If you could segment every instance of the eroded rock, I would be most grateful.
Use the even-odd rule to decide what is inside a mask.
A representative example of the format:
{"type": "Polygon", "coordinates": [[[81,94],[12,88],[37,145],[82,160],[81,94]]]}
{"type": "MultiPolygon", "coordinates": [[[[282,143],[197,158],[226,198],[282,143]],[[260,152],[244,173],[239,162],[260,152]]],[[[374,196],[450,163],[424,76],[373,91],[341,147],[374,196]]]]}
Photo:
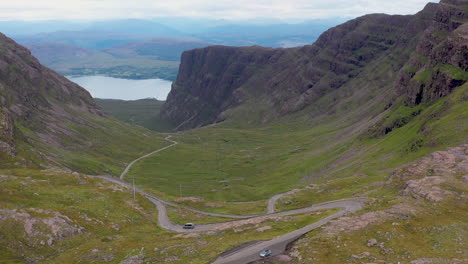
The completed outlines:
{"type": "Polygon", "coordinates": [[[79,226],[72,220],[66,216],[60,213],[47,210],[32,208],[27,209],[0,209],[0,223],[7,221],[13,221],[24,227],[24,237],[29,238],[28,241],[33,246],[35,244],[52,246],[56,242],[62,240],[72,238],[84,232],[84,228],[79,226]]]}

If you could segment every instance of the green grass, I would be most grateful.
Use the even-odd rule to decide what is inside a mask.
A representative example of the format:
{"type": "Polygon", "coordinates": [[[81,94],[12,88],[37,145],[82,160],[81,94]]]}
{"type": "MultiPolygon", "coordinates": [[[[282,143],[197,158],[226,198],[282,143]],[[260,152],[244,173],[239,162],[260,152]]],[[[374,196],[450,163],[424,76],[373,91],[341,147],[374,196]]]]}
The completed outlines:
{"type": "Polygon", "coordinates": [[[85,114],[68,109],[73,121],[65,117],[57,122],[58,129],[51,131],[47,136],[47,141],[36,131],[30,130],[31,124],[25,126],[20,121],[14,122],[17,129],[16,137],[19,165],[12,164],[15,160],[1,164],[3,168],[23,166],[34,167],[42,167],[46,164],[57,166],[63,166],[69,169],[89,174],[102,174],[119,175],[129,162],[145,154],[169,144],[163,140],[163,136],[145,128],[126,124],[111,118],[100,117],[89,114],[85,114]],[[50,159],[44,159],[42,152],[48,154],[50,159]]]}
{"type": "MultiPolygon", "coordinates": [[[[183,236],[163,230],[157,224],[157,209],[144,197],[137,195],[134,202],[132,192],[98,179],[94,179],[81,175],[73,175],[60,170],[9,169],[11,170],[0,170],[0,175],[8,175],[8,178],[0,178],[0,208],[5,209],[27,210],[37,220],[48,218],[57,212],[69,218],[73,225],[84,227],[84,232],[75,236],[57,240],[52,246],[41,245],[42,234],[32,237],[25,236],[22,224],[9,220],[0,220],[0,263],[25,263],[29,261],[37,261],[37,263],[100,263],[104,262],[119,263],[130,256],[143,253],[147,261],[160,263],[170,258],[175,263],[208,263],[224,251],[253,240],[264,240],[273,238],[314,222],[337,211],[328,210],[270,220],[257,224],[244,225],[239,227],[244,231],[228,229],[211,234],[205,233],[197,237],[183,236]],[[261,232],[255,230],[269,225],[271,229],[261,232]],[[37,209],[48,210],[43,213],[37,213],[37,209]]],[[[177,213],[174,217],[176,221],[194,220],[191,215],[177,213]]],[[[49,234],[51,231],[41,226],[35,226],[36,230],[49,234]]],[[[203,217],[203,221],[213,221],[218,219],[203,217]]]]}
{"type": "Polygon", "coordinates": [[[442,64],[444,65],[439,65],[439,69],[444,72],[446,73],[452,78],[456,80],[462,80],[467,81],[468,79],[468,72],[467,72],[460,68],[452,65],[450,64],[442,64]]]}
{"type": "MultiPolygon", "coordinates": [[[[82,176],[75,176],[59,170],[51,170],[41,171],[22,169],[0,171],[0,174],[10,176],[6,179],[2,179],[0,191],[0,208],[5,209],[23,209],[29,212],[34,212],[31,208],[47,210],[60,213],[70,218],[77,225],[85,228],[85,233],[69,239],[61,240],[51,246],[41,245],[37,239],[28,238],[23,232],[23,227],[11,221],[0,221],[1,251],[0,260],[9,259],[25,259],[19,256],[24,256],[28,259],[52,259],[60,255],[65,251],[87,244],[99,244],[104,237],[131,232],[153,232],[159,229],[152,220],[158,215],[153,205],[143,197],[138,196],[136,201],[132,201],[130,192],[115,190],[107,183],[82,176]],[[113,224],[118,226],[118,231],[112,228],[113,224]]],[[[50,213],[32,213],[32,216],[38,219],[50,217],[50,213]]],[[[121,252],[118,258],[124,257],[125,253],[121,252]]],[[[48,229],[42,229],[46,234],[48,229]]]]}
{"type": "Polygon", "coordinates": [[[425,69],[424,71],[420,72],[414,76],[414,79],[420,82],[424,83],[428,81],[431,77],[432,71],[431,69],[425,69]]]}
{"type": "MultiPolygon", "coordinates": [[[[313,191],[299,193],[292,204],[287,205],[282,209],[302,207],[319,202],[349,197],[368,191],[371,183],[381,181],[387,176],[391,169],[416,159],[433,151],[458,144],[466,140],[467,130],[466,123],[458,120],[468,120],[467,84],[456,90],[453,94],[430,105],[420,105],[416,107],[394,106],[383,119],[383,125],[375,125],[380,129],[388,127],[388,131],[383,131],[376,137],[361,136],[374,134],[371,129],[363,134],[351,134],[343,137],[343,132],[350,128],[345,125],[338,125],[342,119],[332,119],[327,123],[317,126],[308,127],[305,123],[287,120],[255,128],[234,128],[232,123],[188,132],[174,137],[181,144],[137,163],[129,174],[129,178],[135,176],[138,185],[149,191],[156,190],[165,194],[170,199],[189,196],[202,197],[210,201],[246,201],[265,200],[274,194],[305,186],[310,183],[321,184],[324,191],[317,193],[313,191]],[[353,176],[364,173],[365,177],[353,176]]],[[[236,210],[228,202],[225,208],[220,209],[201,206],[204,210],[228,212],[236,210]]]]}
{"type": "Polygon", "coordinates": [[[139,125],[149,129],[161,132],[172,132],[173,126],[169,122],[160,119],[159,114],[164,101],[159,101],[155,99],[144,99],[132,101],[128,101],[108,99],[95,99],[96,103],[105,111],[117,119],[124,122],[135,125],[139,125]]]}
{"type": "MultiPolygon", "coordinates": [[[[179,202],[176,200],[178,204],[192,208],[198,209],[200,210],[226,214],[245,215],[255,215],[262,214],[266,213],[266,207],[267,201],[264,200],[248,202],[231,202],[209,201],[202,201],[198,202],[188,201],[179,202]]],[[[151,189],[147,188],[145,189],[150,192],[155,192],[151,189]]],[[[169,195],[168,199],[173,199],[176,197],[170,197],[169,195]]]]}
{"type": "Polygon", "coordinates": [[[167,207],[167,213],[172,222],[179,224],[191,223],[198,224],[217,223],[230,221],[235,219],[221,217],[217,217],[204,215],[193,211],[184,209],[179,207],[167,207]]]}
{"type": "MultiPolygon", "coordinates": [[[[272,194],[281,192],[295,186],[300,179],[308,175],[309,169],[305,163],[304,156],[311,152],[307,145],[326,146],[326,142],[320,142],[321,136],[327,132],[327,128],[319,127],[313,130],[292,130],[286,126],[281,126],[250,130],[219,127],[194,131],[184,135],[174,137],[180,144],[163,152],[154,155],[136,164],[129,173],[129,177],[136,177],[138,185],[156,189],[174,197],[185,196],[196,196],[217,201],[249,201],[265,199],[272,194]]],[[[336,148],[326,155],[316,155],[306,162],[315,167],[319,167],[334,159],[334,154],[339,153],[340,149],[336,148]]]]}
{"type": "MultiPolygon", "coordinates": [[[[343,231],[338,234],[321,234],[317,231],[311,232],[296,244],[302,258],[319,264],[332,263],[359,263],[374,260],[380,260],[393,263],[410,261],[421,258],[428,258],[445,259],[437,263],[451,263],[454,258],[462,259],[466,258],[464,239],[468,235],[467,228],[467,209],[464,205],[467,199],[457,197],[440,202],[431,202],[400,196],[403,184],[394,177],[394,182],[373,195],[377,200],[365,208],[366,212],[385,210],[396,204],[404,203],[415,211],[409,215],[396,213],[393,217],[379,223],[369,225],[356,231],[343,231]],[[379,242],[384,242],[384,247],[392,250],[387,254],[377,247],[368,247],[366,242],[370,239],[375,239],[379,242]],[[364,252],[369,252],[371,256],[360,259],[353,258],[352,255],[358,255],[364,252]],[[407,216],[403,218],[398,216],[407,216]]],[[[291,263],[297,263],[296,259],[291,263]]]]}

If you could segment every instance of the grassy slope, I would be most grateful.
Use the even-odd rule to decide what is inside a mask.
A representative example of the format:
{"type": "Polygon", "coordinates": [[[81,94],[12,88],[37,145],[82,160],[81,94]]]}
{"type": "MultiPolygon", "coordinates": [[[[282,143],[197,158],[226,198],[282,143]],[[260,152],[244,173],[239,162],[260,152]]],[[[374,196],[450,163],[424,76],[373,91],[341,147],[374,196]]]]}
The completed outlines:
{"type": "Polygon", "coordinates": [[[15,125],[21,133],[17,133],[17,139],[19,154],[16,159],[7,160],[1,164],[0,168],[5,168],[27,166],[34,167],[48,165],[64,167],[87,174],[102,174],[119,175],[129,162],[145,154],[161,147],[167,145],[162,136],[156,133],[141,127],[132,126],[111,118],[105,118],[81,113],[68,109],[79,122],[72,122],[67,118],[62,119],[69,132],[55,131],[50,137],[58,143],[47,144],[39,134],[25,127],[19,121],[15,125]],[[32,160],[34,164],[27,163],[22,159],[32,160]]]}
{"type": "Polygon", "coordinates": [[[130,172],[130,176],[135,176],[139,185],[162,192],[169,196],[178,197],[182,186],[182,196],[198,196],[217,201],[244,201],[265,199],[274,194],[311,183],[329,184],[325,193],[315,193],[299,194],[294,202],[286,207],[298,207],[315,202],[345,197],[367,190],[370,183],[379,181],[385,178],[391,169],[420,157],[435,150],[455,145],[466,140],[467,130],[467,123],[459,120],[468,120],[467,85],[457,89],[455,93],[432,104],[411,109],[396,106],[385,113],[383,117],[384,122],[394,124],[393,119],[408,115],[407,111],[420,113],[410,119],[407,124],[385,135],[376,137],[372,128],[360,134],[349,133],[341,118],[333,119],[325,125],[309,127],[292,120],[279,122],[269,126],[250,129],[233,128],[229,123],[217,126],[189,132],[174,138],[181,143],[177,146],[140,162],[130,172]],[[352,176],[365,173],[366,177],[352,176]]]}
{"type": "MultiPolygon", "coordinates": [[[[380,190],[368,195],[374,200],[365,210],[366,212],[383,211],[397,205],[401,208],[411,208],[403,211],[395,210],[393,216],[382,221],[377,221],[356,230],[342,230],[334,234],[330,233],[321,234],[317,231],[311,232],[298,242],[295,250],[304,260],[319,264],[326,263],[360,263],[368,261],[381,262],[394,262],[408,263],[413,260],[425,258],[428,263],[466,263],[466,247],[464,239],[467,235],[467,226],[466,187],[466,181],[462,181],[463,174],[455,175],[453,179],[448,178],[446,173],[437,172],[437,167],[433,169],[434,164],[428,164],[429,167],[422,177],[439,175],[447,181],[440,186],[444,190],[453,191],[452,195],[444,194],[444,200],[438,202],[428,201],[423,198],[409,195],[404,195],[405,181],[409,179],[419,179],[421,175],[408,175],[404,182],[399,178],[404,168],[392,175],[386,183],[380,190]],[[383,242],[388,251],[382,250],[378,247],[368,247],[367,242],[371,239],[375,239],[379,242],[383,242]],[[370,252],[369,256],[359,257],[351,257],[355,255],[360,256],[362,252],[370,252]],[[460,181],[455,183],[454,178],[460,181]],[[314,248],[313,252],[309,248],[314,248]],[[457,258],[460,262],[455,261],[457,258]]],[[[297,258],[290,263],[301,263],[297,258]]]]}
{"type": "Polygon", "coordinates": [[[128,101],[107,99],[95,99],[96,103],[105,111],[119,120],[128,123],[142,126],[152,130],[163,132],[167,132],[171,131],[172,127],[168,122],[160,119],[159,114],[161,108],[164,103],[163,101],[159,101],[155,99],[144,99],[132,101],[128,101]]]}
{"type": "MultiPolygon", "coordinates": [[[[157,214],[155,207],[144,197],[137,195],[134,202],[132,193],[119,187],[97,179],[92,179],[82,175],[74,175],[58,170],[10,169],[12,170],[0,170],[0,175],[9,176],[0,178],[0,209],[23,209],[32,214],[36,220],[45,219],[56,211],[70,218],[73,225],[84,227],[84,233],[55,242],[51,247],[39,244],[45,237],[40,235],[32,237],[25,235],[22,222],[0,219],[0,262],[5,264],[18,263],[26,263],[26,260],[35,260],[39,263],[118,263],[131,256],[143,253],[147,261],[154,263],[168,262],[177,264],[188,263],[207,263],[224,251],[252,240],[272,238],[318,220],[334,212],[333,210],[320,214],[299,215],[253,225],[242,226],[246,231],[239,232],[229,229],[211,234],[204,234],[199,237],[182,237],[161,229],[155,221],[157,214]],[[258,228],[271,225],[272,229],[262,232],[254,231],[258,228]],[[37,209],[45,209],[53,213],[33,213],[37,209]]],[[[195,218],[185,215],[182,220],[198,223],[213,221],[210,217],[197,216],[195,218]]],[[[52,231],[38,225],[33,227],[47,235],[52,231]]],[[[178,217],[173,220],[182,221],[178,217]]]]}
{"type": "MultiPolygon", "coordinates": [[[[425,109],[408,124],[395,130],[383,137],[375,139],[361,139],[360,143],[367,148],[367,152],[360,157],[356,157],[344,165],[344,169],[338,168],[331,171],[336,178],[331,181],[322,181],[324,192],[319,193],[306,191],[296,193],[293,198],[287,198],[288,204],[279,207],[283,209],[291,209],[324,200],[348,197],[352,195],[356,195],[358,190],[364,191],[377,187],[369,187],[370,183],[384,179],[393,168],[412,161],[433,151],[443,149],[449,146],[454,146],[466,141],[468,130],[467,123],[460,120],[468,120],[468,84],[466,84],[449,97],[440,100],[425,109]],[[367,175],[364,178],[361,174],[367,175]]],[[[397,110],[385,116],[387,120],[395,117],[395,115],[401,116],[397,110]]]]}

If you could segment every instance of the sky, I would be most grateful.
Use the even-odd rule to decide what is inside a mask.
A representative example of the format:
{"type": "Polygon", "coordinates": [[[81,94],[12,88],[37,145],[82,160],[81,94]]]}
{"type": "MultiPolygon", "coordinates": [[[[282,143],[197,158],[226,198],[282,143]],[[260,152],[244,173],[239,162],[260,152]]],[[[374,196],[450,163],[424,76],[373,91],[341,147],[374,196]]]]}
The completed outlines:
{"type": "Polygon", "coordinates": [[[84,20],[132,18],[177,17],[208,18],[213,19],[242,20],[260,18],[269,18],[285,20],[298,20],[319,19],[335,17],[355,17],[371,13],[404,14],[413,14],[419,11],[429,2],[440,2],[435,0],[0,0],[0,20],[84,20]]]}

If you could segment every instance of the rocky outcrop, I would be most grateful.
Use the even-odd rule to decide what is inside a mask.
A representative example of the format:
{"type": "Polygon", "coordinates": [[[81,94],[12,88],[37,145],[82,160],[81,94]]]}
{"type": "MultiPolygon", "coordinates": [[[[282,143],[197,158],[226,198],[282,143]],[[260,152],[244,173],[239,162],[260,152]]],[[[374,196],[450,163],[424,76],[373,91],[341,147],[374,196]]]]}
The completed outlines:
{"type": "Polygon", "coordinates": [[[421,159],[396,172],[397,177],[402,180],[405,180],[403,192],[403,195],[411,196],[417,199],[424,199],[433,202],[439,202],[459,196],[465,199],[468,197],[455,192],[446,187],[451,185],[466,188],[466,181],[464,177],[459,177],[468,174],[468,143],[464,145],[450,149],[446,151],[437,151],[428,156],[421,159]]]}
{"type": "MultiPolygon", "coordinates": [[[[379,14],[363,16],[331,29],[322,34],[316,43],[299,48],[285,49],[269,49],[257,47],[234,48],[217,46],[188,51],[183,54],[179,75],[161,113],[162,117],[171,121],[180,129],[186,129],[208,124],[226,119],[246,119],[259,118],[262,122],[300,111],[321,101],[326,100],[325,108],[318,109],[310,115],[336,111],[336,105],[343,102],[350,96],[359,97],[362,102],[367,89],[379,90],[375,95],[382,95],[394,90],[399,91],[396,96],[408,96],[418,98],[418,90],[406,89],[414,75],[406,75],[409,66],[403,67],[409,61],[415,61],[416,57],[411,55],[417,50],[423,50],[427,53],[428,61],[439,61],[442,57],[451,65],[466,63],[464,35],[458,22],[453,22],[464,18],[464,13],[459,13],[454,1],[444,1],[442,4],[429,3],[422,12],[411,16],[394,16],[379,14]],[[443,36],[440,41],[427,47],[423,45],[436,31],[441,28],[450,33],[450,38],[443,36]],[[444,42],[443,46],[435,45],[444,42]]],[[[451,78],[446,78],[434,75],[434,80],[421,101],[431,101],[449,93],[461,83],[451,78]]],[[[391,104],[388,98],[381,103],[391,104]]],[[[446,69],[441,67],[440,74],[445,73],[446,69]]]]}
{"type": "Polygon", "coordinates": [[[16,223],[16,225],[23,228],[22,236],[28,240],[29,246],[39,247],[40,246],[51,246],[55,243],[62,240],[74,237],[84,232],[84,228],[76,225],[76,223],[66,216],[60,213],[36,208],[30,208],[28,209],[11,209],[13,210],[3,209],[0,210],[0,225],[3,225],[10,221],[16,223]],[[44,217],[38,217],[33,215],[41,215],[44,217]]]}
{"type": "Polygon", "coordinates": [[[407,97],[407,104],[411,105],[415,105],[426,102],[430,102],[450,94],[455,88],[464,84],[468,79],[468,25],[466,22],[468,18],[468,14],[466,11],[467,1],[441,1],[434,16],[433,22],[424,32],[412,57],[401,71],[395,85],[396,90],[399,95],[403,95],[407,97]]]}

